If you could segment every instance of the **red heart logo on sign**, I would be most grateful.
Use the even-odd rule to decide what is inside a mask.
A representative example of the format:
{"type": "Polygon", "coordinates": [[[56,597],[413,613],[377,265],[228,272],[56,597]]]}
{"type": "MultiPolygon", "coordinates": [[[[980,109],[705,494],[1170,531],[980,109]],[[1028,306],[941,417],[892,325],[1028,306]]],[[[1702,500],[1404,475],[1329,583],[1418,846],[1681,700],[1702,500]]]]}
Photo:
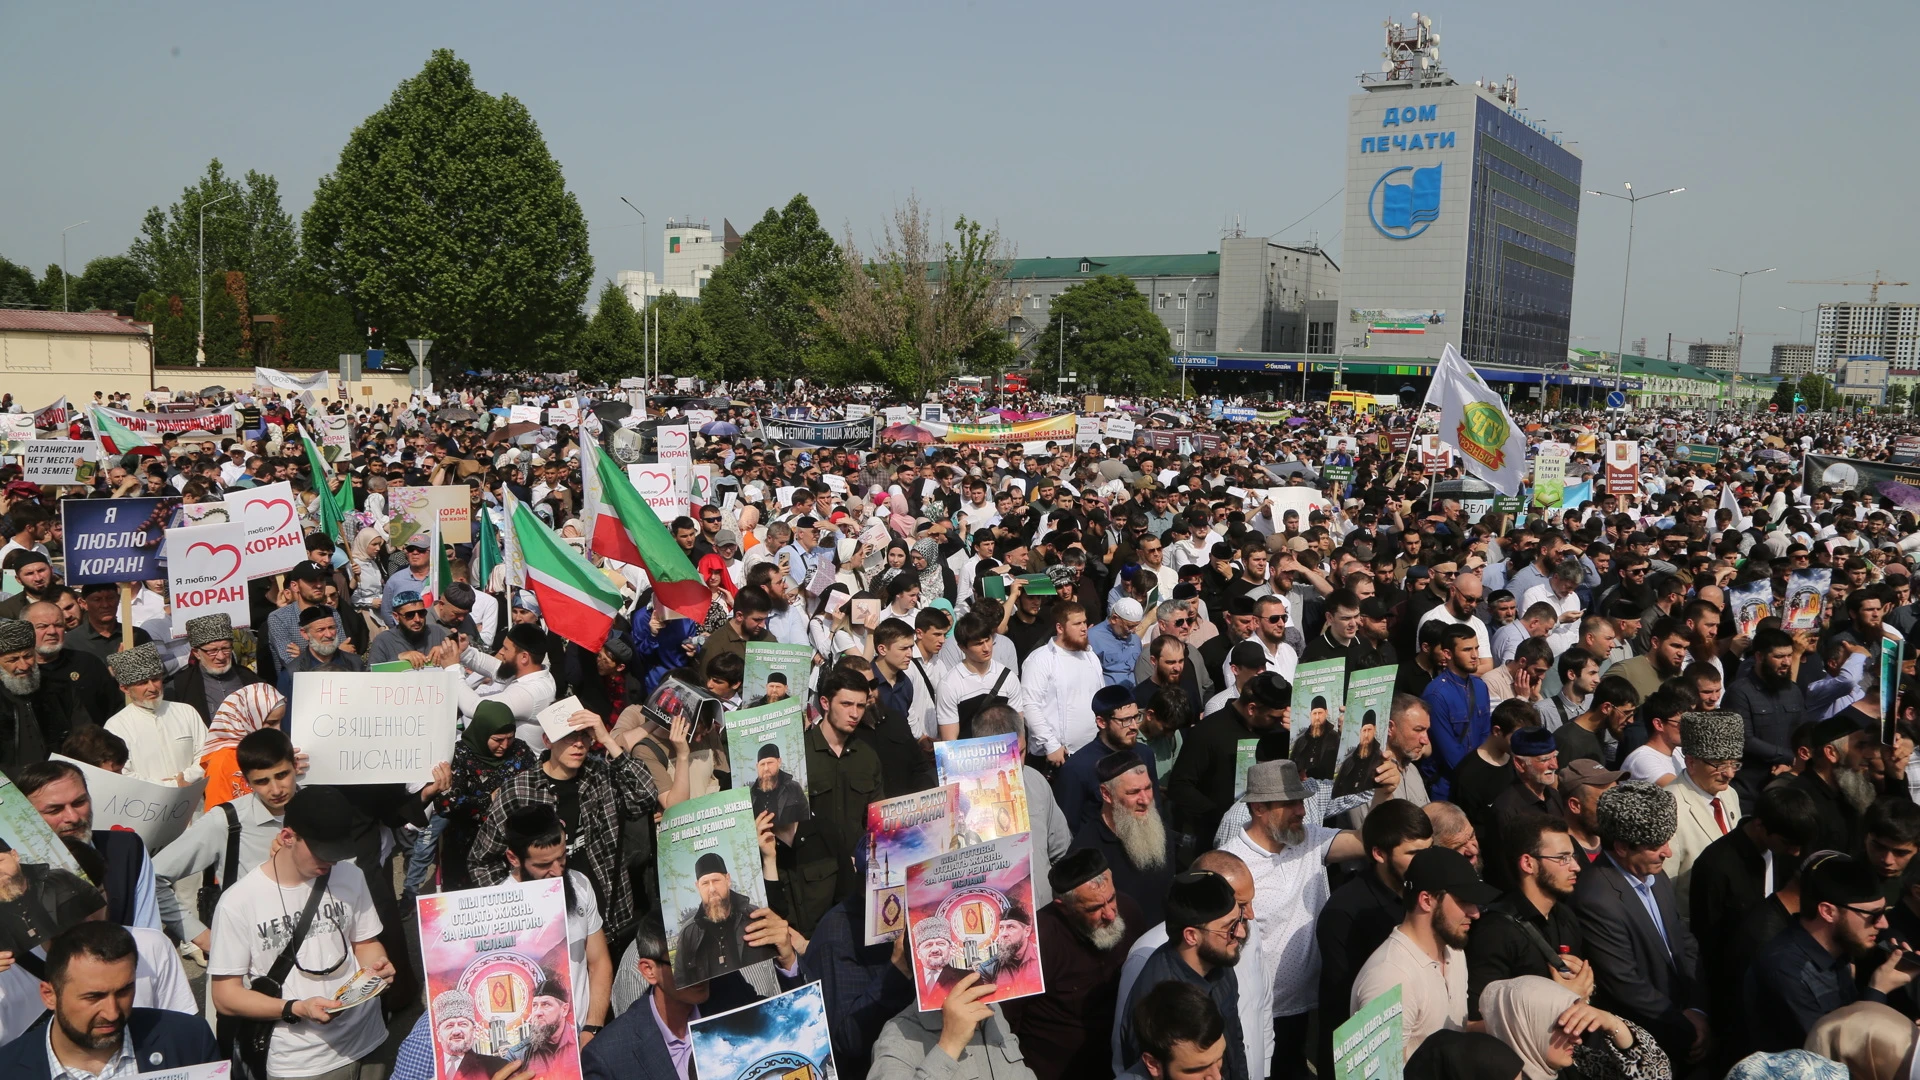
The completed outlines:
{"type": "Polygon", "coordinates": [[[689,438],[688,432],[682,429],[674,428],[661,431],[662,449],[670,451],[687,449],[689,438]]]}
{"type": "Polygon", "coordinates": [[[636,486],[642,496],[648,498],[659,498],[671,493],[673,486],[673,473],[642,469],[637,473],[640,481],[636,486]]]}
{"type": "Polygon", "coordinates": [[[240,568],[242,560],[242,555],[239,549],[231,544],[212,545],[203,541],[192,543],[186,551],[189,557],[197,550],[204,549],[211,555],[217,555],[224,552],[232,555],[234,562],[232,567],[215,582],[216,585],[224,582],[234,576],[240,568]]]}
{"type": "Polygon", "coordinates": [[[284,516],[280,521],[273,525],[273,529],[278,530],[293,521],[295,512],[293,505],[290,501],[283,499],[255,501],[246,505],[245,514],[250,516],[263,508],[270,509],[276,507],[284,509],[284,516]]]}

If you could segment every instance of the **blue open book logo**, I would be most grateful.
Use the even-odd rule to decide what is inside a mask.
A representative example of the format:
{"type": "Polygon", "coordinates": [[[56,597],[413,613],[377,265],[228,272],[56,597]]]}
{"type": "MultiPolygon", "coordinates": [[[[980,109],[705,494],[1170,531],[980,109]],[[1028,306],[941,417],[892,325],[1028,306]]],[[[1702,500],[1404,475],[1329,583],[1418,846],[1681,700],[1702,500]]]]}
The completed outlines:
{"type": "Polygon", "coordinates": [[[1370,193],[1368,207],[1370,218],[1377,231],[1390,239],[1405,240],[1421,235],[1439,216],[1442,190],[1442,164],[1424,168],[1398,167],[1381,174],[1370,193]],[[1410,182],[1394,183],[1388,181],[1403,173],[1411,173],[1410,182]]]}

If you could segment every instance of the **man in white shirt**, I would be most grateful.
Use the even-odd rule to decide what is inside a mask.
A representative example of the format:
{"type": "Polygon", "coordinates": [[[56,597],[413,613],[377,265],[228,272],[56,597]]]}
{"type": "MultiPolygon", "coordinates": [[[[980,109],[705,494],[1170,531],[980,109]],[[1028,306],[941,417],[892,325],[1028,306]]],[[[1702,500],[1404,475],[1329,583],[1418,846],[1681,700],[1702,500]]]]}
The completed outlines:
{"type": "Polygon", "coordinates": [[[1560,564],[1546,583],[1531,587],[1521,599],[1522,606],[1530,611],[1535,604],[1546,604],[1556,609],[1555,625],[1546,636],[1556,655],[1573,645],[1578,638],[1583,609],[1577,591],[1585,576],[1584,568],[1578,559],[1570,558],[1560,564]]]}
{"type": "Polygon", "coordinates": [[[1438,846],[1417,852],[1408,866],[1404,884],[1410,901],[1403,920],[1359,969],[1351,994],[1348,1013],[1355,1013],[1396,986],[1401,987],[1404,1028],[1403,1055],[1410,1058],[1427,1036],[1441,1030],[1465,1030],[1468,1011],[1468,976],[1465,950],[1471,925],[1479,916],[1481,907],[1499,898],[1501,891],[1481,881],[1466,856],[1438,846]]]}
{"type": "Polygon", "coordinates": [[[109,654],[106,663],[126,697],[126,706],[106,721],[105,728],[128,744],[128,757],[122,773],[130,777],[173,786],[187,786],[204,775],[198,759],[207,731],[197,711],[187,704],[164,700],[164,671],[157,648],[151,643],[109,654]]]}
{"type": "Polygon", "coordinates": [[[566,869],[567,836],[554,806],[537,802],[511,811],[503,828],[507,862],[513,879],[522,882],[564,877],[573,1020],[586,1042],[598,1033],[609,1018],[614,969],[594,891],[584,874],[566,869]]]}
{"type": "Polygon", "coordinates": [[[387,1067],[371,1058],[387,1036],[380,1009],[372,1006],[329,1013],[334,995],[362,970],[377,978],[391,978],[395,970],[378,938],[383,928],[362,873],[353,863],[352,821],[355,810],[337,788],[317,787],[300,790],[288,803],[278,848],[264,863],[227,888],[215,912],[208,970],[214,1004],[221,1014],[274,1023],[266,1066],[270,1077],[328,1076],[334,1080],[376,1080],[387,1067]],[[277,997],[247,985],[268,973],[316,891],[321,894],[296,963],[289,971],[277,997]]]}
{"type": "Polygon", "coordinates": [[[1483,622],[1475,613],[1483,593],[1483,582],[1478,572],[1460,571],[1456,575],[1445,600],[1422,616],[1415,631],[1433,621],[1465,625],[1474,630],[1480,646],[1480,659],[1477,674],[1484,674],[1494,666],[1489,634],[1483,622]]]}
{"type": "Polygon", "coordinates": [[[1029,739],[1037,755],[1046,757],[1058,766],[1067,756],[1092,741],[1097,734],[1091,702],[1106,682],[1098,656],[1089,648],[1087,611],[1080,603],[1063,600],[1054,606],[1056,637],[1028,656],[1022,669],[1029,688],[1025,712],[1029,739]]]}
{"type": "Polygon", "coordinates": [[[263,728],[242,738],[235,752],[236,764],[251,790],[198,817],[183,833],[153,856],[159,914],[164,926],[182,941],[191,942],[204,951],[211,950],[210,929],[202,922],[196,895],[191,891],[184,904],[176,891],[176,883],[191,882],[198,885],[202,871],[213,869],[220,889],[233,883],[225,879],[231,820],[239,823],[234,867],[241,873],[266,861],[282,829],[285,806],[297,789],[296,752],[287,736],[277,728],[263,728]]]}
{"type": "Polygon", "coordinates": [[[1685,758],[1681,750],[1681,718],[1684,707],[1676,695],[1663,691],[1657,691],[1642,704],[1642,715],[1649,731],[1648,741],[1628,754],[1620,765],[1630,779],[1668,786],[1685,768],[1685,758]]]}
{"type": "Polygon", "coordinates": [[[457,671],[467,668],[492,680],[499,688],[484,696],[461,681],[455,683],[460,714],[470,719],[483,698],[497,700],[508,706],[516,719],[516,735],[538,752],[548,745],[536,715],[555,700],[556,688],[552,674],[544,666],[547,636],[537,625],[524,624],[511,627],[497,654],[490,656],[469,645],[462,650],[458,638],[450,638],[435,648],[430,663],[457,671]]]}
{"type": "Polygon", "coordinates": [[[1000,663],[994,656],[997,640],[991,624],[976,611],[959,619],[953,638],[962,652],[962,662],[948,666],[940,678],[937,694],[935,715],[941,741],[961,737],[962,713],[972,714],[995,698],[1002,698],[1017,711],[1024,711],[1026,696],[1019,678],[1008,665],[1000,663]]]}

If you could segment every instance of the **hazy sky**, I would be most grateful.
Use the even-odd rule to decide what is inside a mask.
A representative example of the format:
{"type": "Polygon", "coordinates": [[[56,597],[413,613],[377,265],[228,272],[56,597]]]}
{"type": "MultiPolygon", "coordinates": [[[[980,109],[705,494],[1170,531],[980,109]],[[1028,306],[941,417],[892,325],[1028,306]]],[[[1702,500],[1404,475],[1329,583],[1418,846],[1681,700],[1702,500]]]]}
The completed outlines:
{"type": "MultiPolygon", "coordinates": [[[[60,258],[60,228],[90,218],[69,236],[71,268],[127,248],[147,207],[170,204],[212,159],[278,176],[287,209],[298,217],[353,129],[443,45],[471,63],[479,86],[526,102],[588,217],[597,279],[641,266],[641,231],[622,194],[650,215],[649,263],[658,270],[659,224],[670,215],[733,221],[741,231],[796,192],[807,192],[831,230],[869,241],[896,202],[912,191],[947,220],[960,213],[997,223],[1025,257],[1210,251],[1237,214],[1248,232],[1341,248],[1342,198],[1313,211],[1342,187],[1345,105],[1358,73],[1378,67],[1383,16],[1406,20],[1412,11],[1349,4],[1000,2],[781,4],[86,3],[0,3],[0,253],[39,271],[60,258]]],[[[1866,290],[1788,284],[1789,279],[1920,275],[1920,215],[1908,206],[1920,162],[1912,122],[1917,85],[1901,46],[1912,8],[1877,0],[1837,4],[1620,2],[1603,6],[1474,2],[1435,10],[1445,67],[1459,79],[1518,77],[1522,103],[1585,158],[1585,187],[1688,188],[1640,208],[1627,335],[1660,354],[1667,339],[1724,338],[1735,325],[1735,280],[1710,269],[1781,268],[1747,282],[1747,368],[1763,369],[1770,344],[1796,335],[1802,309],[1832,299],[1865,299],[1866,290]]],[[[1589,196],[1581,214],[1572,345],[1611,350],[1617,337],[1626,205],[1589,196]]],[[[1920,301],[1920,287],[1882,295],[1920,301]]]]}

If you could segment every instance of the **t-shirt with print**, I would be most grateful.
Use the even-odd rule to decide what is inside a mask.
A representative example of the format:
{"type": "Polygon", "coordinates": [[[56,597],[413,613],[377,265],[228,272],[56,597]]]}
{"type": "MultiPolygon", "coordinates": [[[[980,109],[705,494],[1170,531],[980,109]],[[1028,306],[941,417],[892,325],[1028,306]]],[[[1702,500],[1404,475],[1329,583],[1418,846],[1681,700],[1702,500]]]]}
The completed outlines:
{"type": "Polygon", "coordinates": [[[590,999],[590,985],[587,961],[587,939],[603,929],[603,921],[598,907],[596,894],[587,877],[578,871],[568,870],[568,874],[574,893],[575,904],[567,914],[567,934],[571,976],[572,1004],[576,1026],[587,1024],[590,999]]]}
{"type": "MultiPolygon", "coordinates": [[[[309,899],[312,882],[283,888],[258,866],[223,893],[212,921],[212,949],[208,964],[208,976],[264,977],[284,947],[309,899]]],[[[289,1000],[331,996],[359,970],[350,943],[375,939],[384,927],[373,906],[364,877],[353,863],[334,864],[326,891],[284,983],[282,997],[289,1000]]],[[[379,1006],[348,1009],[325,1023],[277,1024],[269,1047],[268,1072],[275,1077],[315,1076],[361,1060],[377,1050],[387,1036],[379,1006]]]]}

